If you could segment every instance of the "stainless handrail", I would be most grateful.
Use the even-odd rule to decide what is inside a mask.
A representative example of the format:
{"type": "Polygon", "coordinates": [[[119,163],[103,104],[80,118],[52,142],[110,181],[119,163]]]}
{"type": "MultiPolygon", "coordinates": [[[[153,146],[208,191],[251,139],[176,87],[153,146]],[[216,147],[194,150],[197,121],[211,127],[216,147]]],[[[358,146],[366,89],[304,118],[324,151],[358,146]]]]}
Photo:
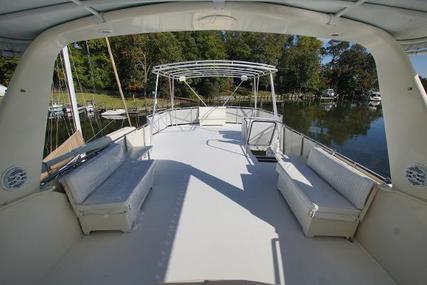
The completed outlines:
{"type": "MultiPolygon", "coordinates": [[[[57,171],[53,173],[49,173],[47,177],[41,181],[41,184],[44,184],[50,181],[54,178],[60,175],[69,169],[74,167],[87,161],[98,153],[98,152],[112,144],[124,138],[128,135],[132,133],[142,129],[148,126],[148,123],[145,124],[126,133],[114,139],[109,141],[105,140],[100,142],[100,144],[93,144],[89,143],[83,146],[74,149],[64,154],[46,162],[42,162],[42,173],[50,171],[50,167],[64,160],[68,159],[75,160],[65,165],[57,171]],[[80,159],[75,159],[80,155],[84,153],[86,153],[84,160],[80,159]]],[[[144,145],[145,143],[145,133],[144,135],[144,145]]],[[[97,141],[93,141],[93,143],[97,141]]]]}
{"type": "MultiPolygon", "coordinates": [[[[304,138],[311,141],[320,146],[332,155],[342,160],[346,163],[351,165],[352,166],[357,169],[358,168],[364,172],[387,184],[391,184],[391,179],[383,176],[355,161],[342,154],[331,148],[296,130],[283,123],[282,122],[283,128],[287,128],[291,131],[299,135],[304,139],[304,138]]],[[[302,147],[303,149],[303,145],[302,143],[302,147]]]]}
{"type": "Polygon", "coordinates": [[[245,120],[248,119],[250,120],[250,126],[248,135],[247,139],[245,143],[246,144],[250,146],[258,146],[256,145],[250,144],[249,141],[251,137],[253,123],[255,122],[259,122],[274,123],[274,129],[268,144],[266,145],[260,145],[265,147],[267,146],[271,146],[273,140],[277,129],[277,125],[278,123],[281,124],[281,122],[276,121],[278,120],[271,119],[271,120],[253,117],[251,118],[245,118],[245,120]]]}
{"type": "MultiPolygon", "coordinates": [[[[147,122],[149,122],[153,128],[153,134],[157,133],[161,131],[158,127],[154,130],[156,126],[157,121],[154,120],[156,116],[159,116],[172,111],[171,107],[166,109],[162,109],[164,110],[157,112],[153,117],[153,113],[147,116],[147,122]]],[[[263,112],[272,116],[273,118],[274,114],[274,113],[268,110],[258,108],[242,106],[226,106],[227,109],[234,110],[238,109],[243,110],[251,110],[254,112],[256,111],[263,112]]],[[[186,110],[194,110],[198,108],[198,106],[189,106],[191,107],[186,107],[174,108],[173,111],[186,110]]],[[[238,123],[238,115],[236,112],[235,117],[235,122],[238,123]]],[[[282,120],[283,116],[279,114],[279,119],[282,120]]],[[[171,124],[166,125],[171,126],[173,122],[171,120],[171,124]]],[[[195,124],[193,123],[184,123],[187,124],[195,124]]],[[[192,118],[191,121],[194,121],[194,118],[192,118]]],[[[259,118],[261,117],[257,116],[255,116],[259,118]]]]}
{"type": "Polygon", "coordinates": [[[73,149],[70,151],[64,154],[54,158],[46,162],[42,162],[42,172],[45,172],[49,170],[49,168],[58,163],[62,161],[67,159],[76,157],[77,156],[94,150],[103,148],[110,144],[110,143],[114,142],[135,131],[137,130],[135,129],[132,130],[115,139],[110,141],[104,140],[96,140],[83,145],[73,149]]]}

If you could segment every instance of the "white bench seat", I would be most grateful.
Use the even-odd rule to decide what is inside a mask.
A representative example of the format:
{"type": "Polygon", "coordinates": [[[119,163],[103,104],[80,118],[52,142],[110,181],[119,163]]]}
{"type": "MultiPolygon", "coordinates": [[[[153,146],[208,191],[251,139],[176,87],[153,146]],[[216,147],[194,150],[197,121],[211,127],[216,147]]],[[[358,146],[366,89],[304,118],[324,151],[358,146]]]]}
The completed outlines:
{"type": "MultiPolygon", "coordinates": [[[[133,201],[138,201],[142,202],[144,196],[148,193],[147,184],[152,184],[153,175],[151,175],[154,168],[154,160],[142,160],[140,161],[127,161],[103,183],[92,193],[88,197],[82,204],[78,206],[79,210],[84,213],[90,211],[98,210],[101,214],[103,210],[107,212],[113,208],[119,211],[126,211],[132,208],[136,208],[132,204],[133,201]],[[141,188],[146,191],[134,191],[141,188]]],[[[137,206],[138,210],[140,206],[138,202],[137,206]]]]}
{"type": "Polygon", "coordinates": [[[361,211],[351,204],[350,202],[337,192],[327,183],[322,179],[300,159],[296,157],[290,157],[286,155],[282,155],[278,161],[281,167],[287,172],[288,176],[292,183],[295,183],[299,190],[296,194],[296,199],[300,199],[300,203],[304,208],[305,212],[310,213],[312,216],[320,218],[331,218],[345,220],[356,221],[361,211]]]}
{"type": "Polygon", "coordinates": [[[127,145],[123,140],[119,142],[114,143],[95,157],[76,169],[61,178],[60,181],[63,186],[78,217],[84,233],[88,235],[91,231],[104,230],[119,230],[125,232],[130,232],[137,217],[140,208],[152,187],[154,178],[155,166],[155,161],[142,158],[143,151],[141,147],[135,146],[135,150],[130,149],[127,151],[126,145],[132,147],[133,145],[128,141],[127,145]]]}
{"type": "Polygon", "coordinates": [[[301,157],[296,157],[280,154],[275,155],[278,161],[276,168],[278,175],[278,188],[286,200],[303,229],[305,235],[309,237],[318,236],[343,236],[347,238],[352,238],[360,221],[372,199],[368,199],[374,186],[374,182],[361,173],[351,168],[319,147],[314,147],[310,152],[307,162],[303,161],[301,157]]]}

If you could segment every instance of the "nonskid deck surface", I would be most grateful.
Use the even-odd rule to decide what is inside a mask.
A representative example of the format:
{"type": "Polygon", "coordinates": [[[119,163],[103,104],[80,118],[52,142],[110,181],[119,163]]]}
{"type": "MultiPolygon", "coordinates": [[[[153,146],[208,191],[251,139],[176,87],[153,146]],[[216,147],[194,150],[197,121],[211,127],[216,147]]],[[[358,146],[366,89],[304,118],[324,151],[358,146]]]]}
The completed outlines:
{"type": "Polygon", "coordinates": [[[41,283],[49,284],[155,284],[165,281],[172,281],[216,279],[240,279],[279,284],[394,284],[393,280],[357,242],[352,243],[340,238],[305,238],[298,224],[281,195],[276,189],[276,176],[273,163],[259,163],[253,156],[245,157],[239,125],[227,125],[223,127],[201,127],[193,125],[171,127],[154,136],[153,158],[159,160],[154,188],[141,209],[141,214],[132,233],[124,234],[113,232],[94,233],[77,243],[41,283]]]}

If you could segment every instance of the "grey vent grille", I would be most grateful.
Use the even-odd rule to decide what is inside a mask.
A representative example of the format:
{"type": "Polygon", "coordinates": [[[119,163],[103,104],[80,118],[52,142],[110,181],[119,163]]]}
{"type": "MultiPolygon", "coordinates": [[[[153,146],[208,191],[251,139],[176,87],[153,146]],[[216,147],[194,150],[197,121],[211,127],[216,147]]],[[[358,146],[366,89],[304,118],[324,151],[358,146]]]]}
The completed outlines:
{"type": "Polygon", "coordinates": [[[412,165],[407,167],[405,171],[405,175],[409,182],[413,185],[419,187],[423,187],[427,186],[427,172],[426,168],[420,165],[412,165]]]}
{"type": "Polygon", "coordinates": [[[17,190],[25,183],[27,179],[27,175],[26,171],[22,168],[18,167],[11,167],[4,172],[1,180],[2,186],[5,190],[9,191],[13,191],[17,190]]]}

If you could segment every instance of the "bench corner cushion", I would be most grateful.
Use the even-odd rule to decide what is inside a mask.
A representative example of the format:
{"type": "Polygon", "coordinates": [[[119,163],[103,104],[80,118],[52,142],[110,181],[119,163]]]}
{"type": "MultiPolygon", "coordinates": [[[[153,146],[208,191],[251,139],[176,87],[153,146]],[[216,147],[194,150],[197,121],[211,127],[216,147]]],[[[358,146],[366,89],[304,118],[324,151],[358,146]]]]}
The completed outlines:
{"type": "Polygon", "coordinates": [[[373,181],[361,173],[342,162],[335,157],[319,147],[314,147],[308,156],[307,165],[312,169],[333,187],[337,191],[352,203],[357,209],[362,209],[364,206],[368,196],[374,185],[373,181]]]}
{"type": "Polygon", "coordinates": [[[76,169],[63,177],[60,180],[66,191],[75,204],[80,204],[120,166],[124,158],[124,147],[122,143],[114,143],[96,157],[76,169]]]}
{"type": "Polygon", "coordinates": [[[305,234],[307,235],[308,231],[312,218],[309,213],[313,210],[313,205],[306,196],[302,192],[298,190],[296,186],[291,179],[284,170],[281,165],[277,164],[276,168],[279,175],[278,180],[277,187],[285,199],[288,205],[291,209],[294,215],[300,224],[305,234]]]}

